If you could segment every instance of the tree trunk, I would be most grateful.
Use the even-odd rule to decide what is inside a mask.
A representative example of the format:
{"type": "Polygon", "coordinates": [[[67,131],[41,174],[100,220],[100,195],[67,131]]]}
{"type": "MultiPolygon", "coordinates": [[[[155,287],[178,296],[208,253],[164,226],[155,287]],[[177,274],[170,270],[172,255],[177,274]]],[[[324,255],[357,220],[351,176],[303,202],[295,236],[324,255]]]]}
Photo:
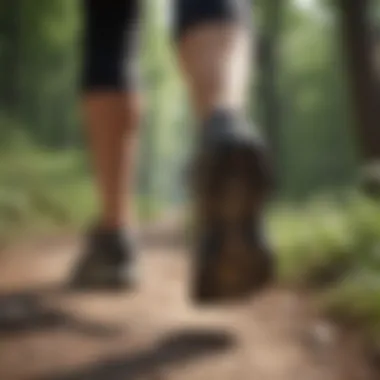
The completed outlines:
{"type": "Polygon", "coordinates": [[[356,123],[356,133],[359,139],[362,157],[366,163],[380,159],[380,120],[378,106],[380,106],[378,95],[379,95],[374,67],[372,39],[371,36],[371,30],[367,16],[369,8],[368,0],[339,0],[339,5],[341,16],[343,43],[346,50],[348,74],[351,81],[352,94],[356,123]]]}
{"type": "Polygon", "coordinates": [[[1,95],[2,106],[12,117],[16,117],[19,109],[19,79],[21,61],[20,57],[21,41],[21,23],[20,18],[21,4],[21,0],[16,0],[6,3],[2,10],[6,16],[5,17],[5,21],[0,32],[6,42],[2,68],[4,69],[3,73],[1,95]]]}

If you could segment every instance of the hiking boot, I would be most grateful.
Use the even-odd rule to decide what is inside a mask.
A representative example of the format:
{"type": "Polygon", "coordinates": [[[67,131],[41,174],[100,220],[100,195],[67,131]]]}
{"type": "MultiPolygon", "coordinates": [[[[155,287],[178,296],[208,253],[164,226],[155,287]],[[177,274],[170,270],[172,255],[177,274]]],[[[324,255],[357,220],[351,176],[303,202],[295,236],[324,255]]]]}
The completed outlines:
{"type": "Polygon", "coordinates": [[[273,257],[268,247],[261,227],[263,206],[272,187],[271,169],[265,153],[264,145],[251,133],[249,124],[231,112],[218,112],[206,123],[198,149],[193,174],[193,186],[195,201],[195,254],[193,292],[192,297],[199,303],[212,303],[244,298],[260,290],[272,280],[274,269],[273,257]]]}
{"type": "Polygon", "coordinates": [[[72,279],[72,285],[77,288],[90,289],[129,289],[134,287],[137,281],[136,264],[136,249],[133,243],[133,239],[120,229],[112,230],[103,230],[99,228],[95,228],[88,234],[83,258],[75,269],[72,279]]]}

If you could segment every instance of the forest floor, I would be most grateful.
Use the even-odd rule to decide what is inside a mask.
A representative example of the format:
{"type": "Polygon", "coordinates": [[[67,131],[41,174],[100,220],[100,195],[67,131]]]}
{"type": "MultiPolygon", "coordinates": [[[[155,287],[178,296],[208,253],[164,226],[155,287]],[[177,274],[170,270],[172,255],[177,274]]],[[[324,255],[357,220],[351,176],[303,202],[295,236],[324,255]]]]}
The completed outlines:
{"type": "Polygon", "coordinates": [[[14,245],[0,254],[0,380],[210,380],[370,380],[379,378],[366,367],[354,333],[345,332],[322,318],[312,309],[309,296],[290,289],[272,288],[246,303],[227,307],[197,308],[187,297],[189,258],[187,247],[174,243],[154,241],[143,246],[141,287],[132,293],[75,293],[65,288],[64,284],[76,259],[80,244],[77,239],[71,237],[45,239],[38,242],[14,245]]]}

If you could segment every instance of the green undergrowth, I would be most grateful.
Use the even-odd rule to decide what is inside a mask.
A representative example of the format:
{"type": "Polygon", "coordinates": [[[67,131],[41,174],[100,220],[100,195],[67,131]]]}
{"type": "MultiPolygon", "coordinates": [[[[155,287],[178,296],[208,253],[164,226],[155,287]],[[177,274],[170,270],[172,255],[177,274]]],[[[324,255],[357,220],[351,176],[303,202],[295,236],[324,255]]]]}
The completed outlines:
{"type": "Polygon", "coordinates": [[[270,219],[270,228],[279,258],[279,276],[281,282],[295,285],[315,291],[317,301],[327,315],[346,323],[358,323],[364,330],[377,339],[380,339],[380,203],[358,194],[351,193],[338,199],[321,198],[311,202],[302,208],[276,208],[272,213],[270,219]]]}
{"type": "MultiPolygon", "coordinates": [[[[61,152],[30,148],[23,146],[22,149],[13,149],[0,153],[0,247],[28,235],[49,234],[53,231],[76,230],[92,222],[97,212],[97,203],[92,180],[82,152],[72,150],[61,152]]],[[[141,219],[149,219],[155,216],[161,208],[160,202],[142,197],[136,197],[136,207],[141,219]]]]}
{"type": "Polygon", "coordinates": [[[34,232],[41,231],[49,231],[56,228],[81,225],[90,216],[94,208],[94,197],[90,179],[87,173],[83,158],[80,153],[72,151],[57,153],[42,150],[25,149],[21,151],[13,150],[9,152],[3,152],[0,157],[0,241],[14,240],[21,233],[28,231],[34,232]]]}

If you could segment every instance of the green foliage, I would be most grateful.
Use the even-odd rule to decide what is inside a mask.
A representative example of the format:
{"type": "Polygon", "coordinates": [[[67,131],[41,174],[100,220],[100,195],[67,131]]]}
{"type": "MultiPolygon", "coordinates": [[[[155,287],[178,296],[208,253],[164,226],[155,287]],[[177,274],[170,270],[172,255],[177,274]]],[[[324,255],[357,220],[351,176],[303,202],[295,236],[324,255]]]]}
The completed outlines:
{"type": "MultiPolygon", "coordinates": [[[[37,149],[22,135],[17,134],[13,138],[12,148],[3,151],[0,155],[0,245],[13,241],[21,234],[47,234],[54,230],[76,229],[92,222],[98,211],[94,188],[83,153],[76,150],[70,150],[58,153],[53,150],[37,149]]],[[[156,216],[164,207],[163,203],[154,198],[145,198],[138,195],[135,200],[137,212],[141,220],[149,220],[156,216]]]]}
{"type": "Polygon", "coordinates": [[[10,2],[3,2],[0,7],[0,19],[5,21],[0,25],[0,111],[13,119],[17,119],[25,132],[34,140],[47,145],[59,147],[71,145],[80,138],[76,129],[78,125],[76,117],[77,85],[77,69],[79,61],[79,49],[78,51],[80,13],[78,11],[78,2],[74,0],[53,0],[49,1],[41,0],[35,3],[24,0],[18,0],[10,2]]]}
{"type": "Polygon", "coordinates": [[[29,145],[21,144],[18,149],[4,152],[0,155],[0,180],[1,184],[0,197],[0,240],[13,239],[18,232],[31,230],[35,232],[43,229],[45,232],[60,226],[79,226],[93,214],[95,205],[92,187],[81,155],[73,151],[69,151],[58,155],[50,151],[33,148],[29,145]]]}
{"type": "Polygon", "coordinates": [[[356,149],[353,132],[351,112],[348,105],[347,80],[341,46],[341,39],[334,7],[325,5],[320,2],[311,2],[314,7],[303,9],[291,5],[295,2],[289,2],[285,16],[285,23],[281,48],[281,58],[280,87],[282,103],[281,147],[282,192],[285,197],[302,198],[327,188],[351,184],[357,166],[356,149]]]}
{"type": "Polygon", "coordinates": [[[279,256],[279,274],[283,282],[297,285],[314,289],[318,295],[317,299],[323,309],[331,316],[345,322],[357,322],[368,329],[371,333],[376,332],[376,336],[380,338],[380,282],[379,278],[380,268],[380,204],[357,194],[349,193],[344,199],[320,198],[308,204],[303,208],[296,210],[290,207],[275,209],[270,220],[271,230],[279,256]]]}

